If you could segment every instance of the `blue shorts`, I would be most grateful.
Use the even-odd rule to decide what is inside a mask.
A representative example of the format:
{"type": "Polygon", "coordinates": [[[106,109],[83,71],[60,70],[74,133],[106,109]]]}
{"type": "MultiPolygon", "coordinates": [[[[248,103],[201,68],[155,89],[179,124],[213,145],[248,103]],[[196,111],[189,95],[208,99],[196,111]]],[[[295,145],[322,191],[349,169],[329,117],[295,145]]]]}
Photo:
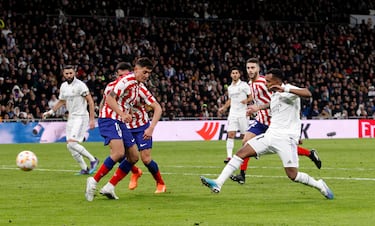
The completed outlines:
{"type": "Polygon", "coordinates": [[[99,118],[98,120],[99,130],[101,135],[104,139],[104,145],[108,145],[111,140],[114,139],[122,139],[126,148],[128,148],[134,145],[135,143],[135,139],[124,123],[117,120],[112,119],[108,118],[99,118]]]}
{"type": "Polygon", "coordinates": [[[138,150],[141,151],[147,149],[151,149],[152,147],[152,138],[147,140],[145,140],[143,139],[144,131],[148,128],[150,124],[148,122],[147,124],[138,128],[134,129],[130,129],[130,131],[135,139],[135,143],[136,142],[138,146],[138,150]]]}
{"type": "Polygon", "coordinates": [[[260,121],[254,120],[249,126],[247,131],[252,133],[256,135],[258,135],[264,133],[265,133],[268,128],[268,126],[259,122],[260,121]]]}

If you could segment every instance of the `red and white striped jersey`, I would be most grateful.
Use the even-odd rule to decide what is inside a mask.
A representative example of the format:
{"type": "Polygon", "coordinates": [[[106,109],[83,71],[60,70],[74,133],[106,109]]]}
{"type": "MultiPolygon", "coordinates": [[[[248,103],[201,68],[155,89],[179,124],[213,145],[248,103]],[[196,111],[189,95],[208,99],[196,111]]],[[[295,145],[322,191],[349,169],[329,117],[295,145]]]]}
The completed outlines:
{"type": "Polygon", "coordinates": [[[151,104],[156,102],[156,99],[142,82],[139,87],[139,94],[135,105],[131,106],[132,118],[133,116],[132,122],[126,124],[129,129],[133,129],[138,128],[144,125],[148,122],[149,122],[149,118],[145,105],[151,105],[151,104]]]}
{"type": "MultiPolygon", "coordinates": [[[[268,90],[266,86],[266,81],[264,77],[263,76],[259,76],[257,80],[253,81],[249,81],[249,85],[251,90],[251,94],[253,98],[255,104],[259,106],[260,105],[267,104],[270,102],[271,98],[271,94],[268,90]]],[[[269,109],[265,109],[263,110],[259,110],[257,113],[256,120],[268,126],[270,125],[270,121],[271,117],[269,109]]]]}
{"type": "MultiPolygon", "coordinates": [[[[116,94],[116,99],[119,107],[121,111],[125,112],[129,112],[130,107],[136,104],[137,97],[139,94],[139,83],[136,79],[134,73],[130,73],[120,77],[116,80],[108,84],[104,92],[103,99],[112,91],[116,94]]],[[[114,119],[119,120],[121,119],[119,115],[109,107],[107,103],[104,103],[104,105],[100,112],[99,117],[104,118],[110,118],[114,119]]]]}

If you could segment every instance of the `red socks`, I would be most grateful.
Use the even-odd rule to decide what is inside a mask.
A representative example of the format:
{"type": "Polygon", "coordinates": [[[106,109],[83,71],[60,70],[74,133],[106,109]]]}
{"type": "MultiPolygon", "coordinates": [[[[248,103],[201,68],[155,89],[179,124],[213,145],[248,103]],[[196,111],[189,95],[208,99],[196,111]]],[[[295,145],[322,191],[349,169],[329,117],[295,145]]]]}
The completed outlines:
{"type": "Polygon", "coordinates": [[[300,146],[298,146],[297,152],[298,150],[298,155],[309,156],[310,154],[310,150],[307,149],[300,146]]]}

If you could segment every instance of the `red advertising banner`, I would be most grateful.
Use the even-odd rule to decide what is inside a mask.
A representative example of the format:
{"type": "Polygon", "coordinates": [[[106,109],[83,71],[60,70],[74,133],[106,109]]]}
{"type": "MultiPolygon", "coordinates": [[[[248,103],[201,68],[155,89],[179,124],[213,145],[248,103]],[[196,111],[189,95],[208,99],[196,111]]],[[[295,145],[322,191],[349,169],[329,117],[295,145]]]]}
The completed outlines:
{"type": "Polygon", "coordinates": [[[360,119],[362,120],[358,120],[358,130],[359,132],[358,137],[361,138],[374,138],[375,136],[375,120],[367,119],[360,119]]]}

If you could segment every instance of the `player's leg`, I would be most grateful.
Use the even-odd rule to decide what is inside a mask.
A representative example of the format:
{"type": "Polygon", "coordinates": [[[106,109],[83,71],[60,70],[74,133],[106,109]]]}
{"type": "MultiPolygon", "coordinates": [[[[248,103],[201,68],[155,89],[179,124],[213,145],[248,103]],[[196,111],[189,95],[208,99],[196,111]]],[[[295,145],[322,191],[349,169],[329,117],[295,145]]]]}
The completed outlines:
{"type": "MultiPolygon", "coordinates": [[[[95,157],[90,154],[83,146],[78,143],[79,142],[83,141],[84,135],[82,127],[83,126],[85,125],[84,118],[82,122],[81,118],[71,116],[66,125],[66,130],[67,148],[70,152],[73,158],[77,161],[81,168],[80,174],[87,174],[89,173],[89,169],[82,156],[89,157],[91,158],[90,161],[96,161],[95,157]]],[[[87,127],[88,123],[87,125],[86,123],[86,129],[87,127]]]]}
{"type": "Polygon", "coordinates": [[[239,149],[233,157],[224,168],[218,178],[214,180],[201,176],[201,181],[204,185],[208,187],[214,192],[220,192],[222,186],[229,177],[239,168],[242,163],[244,158],[256,156],[266,151],[266,141],[263,134],[258,136],[257,135],[258,139],[253,139],[249,141],[243,146],[239,149]]]}
{"type": "Polygon", "coordinates": [[[133,165],[138,161],[139,157],[138,148],[134,138],[132,134],[126,127],[123,123],[121,129],[121,130],[125,147],[126,157],[121,162],[119,166],[116,170],[114,174],[106,185],[100,190],[100,194],[107,196],[110,199],[118,199],[118,198],[115,193],[114,189],[117,184],[124,178],[128,175],[131,170],[133,165]]]}
{"type": "Polygon", "coordinates": [[[110,154],[103,162],[93,177],[98,183],[101,179],[101,178],[108,174],[112,169],[117,162],[124,157],[125,149],[122,139],[112,139],[109,144],[110,150],[110,154]]]}
{"type": "MultiPolygon", "coordinates": [[[[246,179],[246,171],[248,167],[248,163],[250,159],[248,156],[247,159],[246,157],[240,167],[240,174],[236,175],[231,175],[230,179],[231,178],[234,181],[238,182],[240,184],[244,184],[246,179]]],[[[242,144],[245,145],[247,141],[256,136],[255,134],[250,132],[246,132],[243,139],[242,140],[242,144]]]]}
{"type": "MultiPolygon", "coordinates": [[[[322,163],[317,151],[315,149],[311,149],[311,150],[305,148],[301,146],[298,146],[298,155],[305,156],[309,157],[314,163],[318,169],[322,169],[321,168],[322,163]]],[[[302,143],[302,139],[299,139],[299,145],[303,144],[302,143]]]]}
{"type": "Polygon", "coordinates": [[[228,136],[226,142],[226,159],[224,161],[225,164],[229,162],[232,157],[233,150],[234,146],[234,142],[236,131],[228,131],[227,136],[228,136]]]}
{"type": "MultiPolygon", "coordinates": [[[[264,133],[268,128],[269,127],[265,125],[256,120],[253,120],[251,124],[249,125],[242,141],[243,146],[247,141],[248,141],[253,138],[257,135],[264,133]]],[[[232,175],[231,178],[232,180],[237,182],[240,184],[244,184],[246,179],[246,171],[248,167],[248,163],[250,159],[251,158],[245,158],[243,162],[240,167],[240,174],[236,175],[232,175]]]]}
{"type": "Polygon", "coordinates": [[[299,164],[297,150],[297,143],[294,139],[286,137],[286,139],[282,139],[274,137],[273,140],[273,146],[276,150],[283,164],[285,171],[287,175],[292,181],[304,184],[313,187],[317,189],[328,199],[333,199],[333,193],[328,187],[323,180],[316,180],[308,174],[303,172],[299,172],[298,168],[299,164]]]}
{"type": "Polygon", "coordinates": [[[224,161],[225,164],[227,164],[232,157],[233,153],[234,146],[235,142],[235,137],[237,132],[240,128],[238,117],[236,117],[230,116],[232,117],[228,117],[227,137],[226,144],[226,158],[224,161]]]}
{"type": "Polygon", "coordinates": [[[123,159],[120,163],[118,167],[113,175],[107,183],[100,191],[100,193],[110,199],[119,199],[117,195],[115,193],[115,186],[124,178],[128,175],[132,168],[132,167],[135,163],[131,162],[134,160],[133,155],[135,153],[136,153],[138,157],[138,149],[136,144],[134,143],[131,147],[127,148],[126,149],[127,155],[126,154],[127,157],[123,159]],[[127,156],[132,156],[129,159],[133,159],[129,161],[127,156]]]}
{"type": "Polygon", "coordinates": [[[166,191],[166,186],[159,169],[158,165],[151,157],[151,148],[149,148],[141,151],[141,158],[144,164],[152,175],[156,182],[156,189],[155,193],[162,193],[166,191]]]}

